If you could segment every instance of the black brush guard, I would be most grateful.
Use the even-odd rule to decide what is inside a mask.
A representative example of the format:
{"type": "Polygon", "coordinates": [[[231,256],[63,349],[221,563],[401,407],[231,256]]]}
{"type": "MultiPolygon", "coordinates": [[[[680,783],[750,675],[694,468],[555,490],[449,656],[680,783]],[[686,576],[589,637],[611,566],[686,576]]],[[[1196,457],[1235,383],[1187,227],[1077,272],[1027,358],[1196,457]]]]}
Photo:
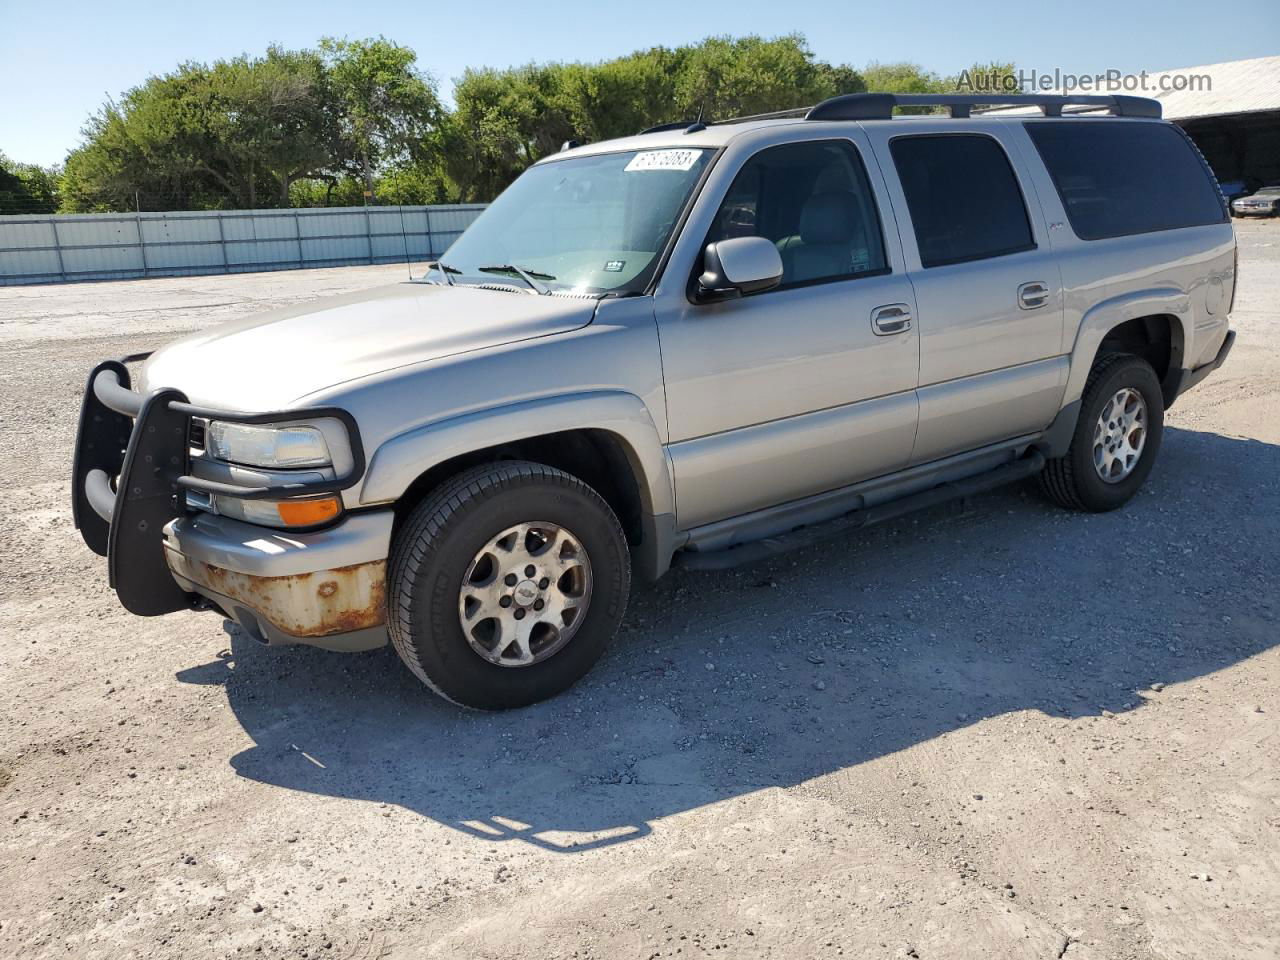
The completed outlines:
{"type": "Polygon", "coordinates": [[[248,499],[281,499],[337,492],[353,486],[363,476],[365,460],[354,418],[338,408],[310,408],[263,414],[246,414],[194,406],[179,389],[160,389],[145,395],[133,391],[126,363],[145,359],[145,354],[102,362],[90,373],[82,404],[73,466],[72,501],[74,523],[90,550],[108,558],[109,582],[125,608],[136,615],[154,616],[203,605],[203,599],[180,588],[168,569],[163,546],[163,529],[169,521],[192,512],[186,505],[185,490],[248,499]],[[192,417],[252,424],[284,423],[325,418],[338,419],[346,427],[353,460],[351,472],[340,478],[248,487],[190,476],[190,433],[192,417]]]}

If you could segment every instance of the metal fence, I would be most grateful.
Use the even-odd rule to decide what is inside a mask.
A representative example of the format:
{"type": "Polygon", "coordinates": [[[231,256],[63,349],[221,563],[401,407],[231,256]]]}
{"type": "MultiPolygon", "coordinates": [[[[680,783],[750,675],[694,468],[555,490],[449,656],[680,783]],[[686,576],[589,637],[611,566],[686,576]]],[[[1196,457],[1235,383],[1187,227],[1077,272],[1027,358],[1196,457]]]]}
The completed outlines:
{"type": "Polygon", "coordinates": [[[485,205],[440,205],[137,213],[131,214],[35,215],[0,217],[0,285],[223,273],[434,259],[473,221],[485,205]]]}

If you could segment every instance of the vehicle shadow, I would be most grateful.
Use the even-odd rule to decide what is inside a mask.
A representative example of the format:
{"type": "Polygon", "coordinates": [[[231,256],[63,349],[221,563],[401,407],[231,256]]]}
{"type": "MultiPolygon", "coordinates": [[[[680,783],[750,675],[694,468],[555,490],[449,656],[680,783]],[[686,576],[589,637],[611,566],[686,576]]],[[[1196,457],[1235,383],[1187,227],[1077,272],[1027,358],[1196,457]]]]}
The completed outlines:
{"type": "Polygon", "coordinates": [[[498,715],[459,710],[422,689],[388,650],[346,656],[307,648],[264,649],[227,623],[231,646],[218,660],[179,672],[182,682],[224,685],[230,706],[255,745],[230,759],[239,776],[293,790],[397,804],[489,843],[514,839],[559,851],[580,851],[645,837],[663,817],[763,788],[790,785],[859,764],[1000,714],[1027,709],[1067,718],[1141,710],[1152,683],[1172,684],[1218,671],[1276,643],[1275,548],[1280,539],[1280,446],[1181,429],[1168,429],[1159,465],[1146,490],[1124,510],[1104,515],[1073,514],[1046,504],[1029,484],[986,495],[966,507],[946,506],[751,568],[725,573],[674,573],[656,586],[636,588],[625,629],[597,669],[568,694],[531,708],[498,715]]]}

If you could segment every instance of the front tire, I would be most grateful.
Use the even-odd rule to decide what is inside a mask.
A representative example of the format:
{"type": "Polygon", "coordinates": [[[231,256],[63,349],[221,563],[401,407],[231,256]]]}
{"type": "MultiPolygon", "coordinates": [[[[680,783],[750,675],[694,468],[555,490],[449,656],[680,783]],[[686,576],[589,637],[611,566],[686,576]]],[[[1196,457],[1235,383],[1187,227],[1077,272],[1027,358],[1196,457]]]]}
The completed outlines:
{"type": "Polygon", "coordinates": [[[1100,513],[1118,508],[1130,500],[1149,476],[1162,441],[1164,404],[1160,384],[1152,367],[1144,359],[1128,354],[1105,354],[1094,363],[1083,393],[1079,416],[1070,447],[1063,457],[1049,460],[1040,477],[1042,490],[1060,506],[1100,513]]]}
{"type": "Polygon", "coordinates": [[[592,668],[617,630],[625,610],[630,584],[630,557],[620,523],[606,502],[588,485],[561,470],[530,462],[508,461],[472,468],[445,482],[414,509],[395,538],[388,569],[389,631],[394,647],[409,669],[435,692],[457,704],[478,709],[497,710],[529,705],[564,692],[592,668]]]}

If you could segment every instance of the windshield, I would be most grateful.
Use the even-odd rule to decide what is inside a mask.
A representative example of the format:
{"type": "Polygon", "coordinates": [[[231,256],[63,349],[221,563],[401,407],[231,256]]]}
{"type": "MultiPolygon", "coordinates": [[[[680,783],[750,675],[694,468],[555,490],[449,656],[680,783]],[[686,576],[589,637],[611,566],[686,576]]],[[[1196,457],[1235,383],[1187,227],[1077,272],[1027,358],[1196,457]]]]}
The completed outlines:
{"type": "Polygon", "coordinates": [[[1258,190],[1256,195],[1275,195],[1280,194],[1280,186],[1271,186],[1269,187],[1264,187],[1258,190]]]}
{"type": "MultiPolygon", "coordinates": [[[[498,283],[542,292],[597,295],[642,293],[655,271],[662,252],[712,152],[704,149],[661,149],[573,157],[532,166],[508,187],[449,248],[441,260],[454,284],[498,283]]],[[[433,268],[423,279],[444,283],[444,273],[433,268]]]]}

